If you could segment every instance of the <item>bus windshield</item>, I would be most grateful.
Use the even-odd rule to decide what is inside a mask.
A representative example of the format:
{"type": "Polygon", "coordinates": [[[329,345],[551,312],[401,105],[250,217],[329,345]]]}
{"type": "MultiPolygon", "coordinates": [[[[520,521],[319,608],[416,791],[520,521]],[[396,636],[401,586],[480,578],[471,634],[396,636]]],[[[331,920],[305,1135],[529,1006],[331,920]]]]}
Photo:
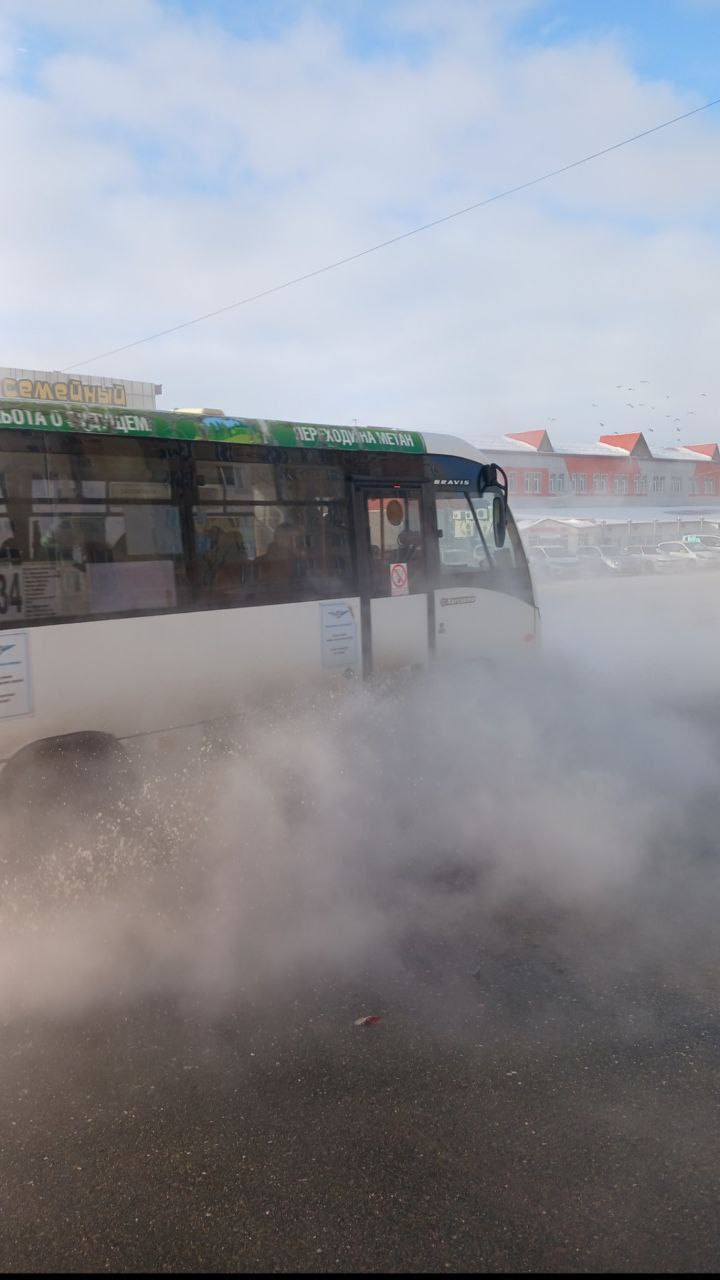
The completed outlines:
{"type": "Polygon", "coordinates": [[[463,494],[437,495],[436,502],[438,527],[441,534],[440,557],[442,567],[477,571],[484,570],[525,567],[525,559],[516,525],[508,511],[507,534],[504,547],[498,548],[495,544],[493,529],[493,494],[473,495],[463,494]]]}

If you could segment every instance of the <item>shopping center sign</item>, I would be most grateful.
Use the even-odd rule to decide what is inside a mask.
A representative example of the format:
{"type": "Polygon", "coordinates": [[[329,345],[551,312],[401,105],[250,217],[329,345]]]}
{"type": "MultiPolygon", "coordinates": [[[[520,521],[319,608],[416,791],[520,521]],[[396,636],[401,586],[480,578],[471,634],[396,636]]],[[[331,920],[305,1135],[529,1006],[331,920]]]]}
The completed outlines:
{"type": "Polygon", "coordinates": [[[128,404],[126,385],[120,381],[100,385],[75,379],[54,380],[50,377],[37,376],[21,377],[13,376],[6,370],[0,370],[0,399],[44,402],[75,403],[73,404],[123,408],[128,404]]]}

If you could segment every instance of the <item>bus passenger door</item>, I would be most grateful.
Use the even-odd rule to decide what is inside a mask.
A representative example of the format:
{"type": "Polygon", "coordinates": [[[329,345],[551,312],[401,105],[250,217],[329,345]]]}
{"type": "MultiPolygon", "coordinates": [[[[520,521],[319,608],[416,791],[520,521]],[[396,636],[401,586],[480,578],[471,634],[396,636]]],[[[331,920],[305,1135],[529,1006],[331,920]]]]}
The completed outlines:
{"type": "Polygon", "coordinates": [[[357,483],[354,492],[354,509],[358,571],[361,597],[364,673],[387,671],[410,665],[427,665],[429,642],[427,563],[427,543],[423,510],[423,493],[420,485],[374,485],[357,483]]]}

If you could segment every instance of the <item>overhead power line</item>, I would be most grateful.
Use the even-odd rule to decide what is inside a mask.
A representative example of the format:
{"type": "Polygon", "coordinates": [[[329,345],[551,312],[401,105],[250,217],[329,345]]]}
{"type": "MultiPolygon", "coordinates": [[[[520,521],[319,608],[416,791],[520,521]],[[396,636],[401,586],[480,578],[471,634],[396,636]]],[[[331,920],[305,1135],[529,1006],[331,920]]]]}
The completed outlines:
{"type": "Polygon", "coordinates": [[[386,248],[505,198],[531,188],[660,131],[720,104],[718,98],[546,173],[502,191],[335,261],[188,320],[152,333],[133,341],[65,366],[64,371],[68,372],[83,366],[172,334],[312,279],[386,248]]]}

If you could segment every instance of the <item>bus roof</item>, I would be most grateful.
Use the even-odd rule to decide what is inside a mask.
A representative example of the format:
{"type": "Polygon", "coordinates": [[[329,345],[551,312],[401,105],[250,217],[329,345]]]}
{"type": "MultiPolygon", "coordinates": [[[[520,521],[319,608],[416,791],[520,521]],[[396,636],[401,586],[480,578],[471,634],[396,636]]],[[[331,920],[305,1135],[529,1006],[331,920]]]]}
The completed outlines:
{"type": "Polygon", "coordinates": [[[424,434],[425,448],[428,453],[462,457],[483,464],[488,462],[488,455],[475,446],[456,436],[436,433],[424,434]]]}
{"type": "Polygon", "coordinates": [[[347,450],[420,454],[432,452],[469,458],[482,463],[486,459],[477,449],[456,437],[376,427],[351,427],[244,418],[209,413],[150,411],[140,413],[107,407],[99,409],[53,402],[20,403],[16,401],[0,401],[0,427],[51,432],[207,441],[309,448],[337,448],[347,450]]]}

